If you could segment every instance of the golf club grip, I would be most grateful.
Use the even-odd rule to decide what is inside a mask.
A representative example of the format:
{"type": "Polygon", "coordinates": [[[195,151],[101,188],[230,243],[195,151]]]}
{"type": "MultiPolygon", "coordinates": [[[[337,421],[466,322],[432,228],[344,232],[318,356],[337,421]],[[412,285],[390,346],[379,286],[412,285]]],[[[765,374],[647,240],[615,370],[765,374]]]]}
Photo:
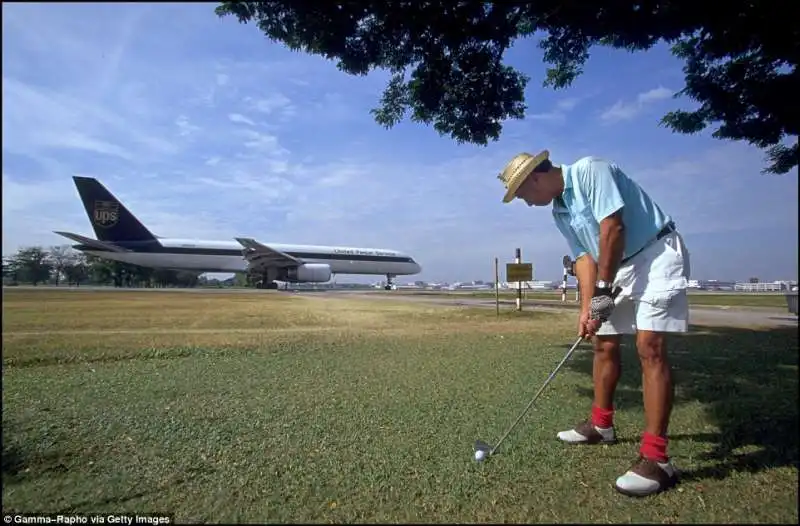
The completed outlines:
{"type": "Polygon", "coordinates": [[[618,286],[618,287],[614,288],[611,293],[610,296],[614,302],[615,306],[618,305],[618,301],[620,293],[622,292],[622,288],[618,286]]]}
{"type": "MultiPolygon", "coordinates": [[[[622,291],[622,287],[617,286],[617,287],[613,289],[610,295],[615,306],[619,305],[619,296],[622,291]]],[[[594,313],[591,313],[590,316],[591,319],[596,320],[594,313]]]]}

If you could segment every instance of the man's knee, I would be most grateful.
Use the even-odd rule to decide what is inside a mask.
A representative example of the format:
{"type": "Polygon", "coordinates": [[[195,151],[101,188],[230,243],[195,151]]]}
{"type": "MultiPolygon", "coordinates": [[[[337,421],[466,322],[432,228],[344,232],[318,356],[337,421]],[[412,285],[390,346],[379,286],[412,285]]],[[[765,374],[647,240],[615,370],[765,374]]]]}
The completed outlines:
{"type": "Polygon", "coordinates": [[[666,361],[666,333],[647,331],[639,331],[637,334],[637,351],[643,367],[650,365],[660,365],[666,361]]]}
{"type": "Polygon", "coordinates": [[[600,335],[594,337],[594,348],[595,356],[604,360],[615,361],[619,361],[621,341],[621,335],[599,336],[600,335]]]}

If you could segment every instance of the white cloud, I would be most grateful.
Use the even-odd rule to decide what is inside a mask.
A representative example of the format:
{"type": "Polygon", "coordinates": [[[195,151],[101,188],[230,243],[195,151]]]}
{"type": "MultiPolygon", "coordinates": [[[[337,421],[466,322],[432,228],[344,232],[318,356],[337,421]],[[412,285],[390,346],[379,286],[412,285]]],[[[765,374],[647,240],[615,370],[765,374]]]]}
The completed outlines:
{"type": "Polygon", "coordinates": [[[289,152],[280,146],[279,140],[275,135],[249,130],[243,130],[240,134],[245,139],[243,146],[248,149],[252,150],[254,154],[259,155],[267,155],[265,156],[288,154],[289,152]]]}
{"type": "Polygon", "coordinates": [[[565,113],[553,110],[548,112],[542,113],[537,113],[529,115],[526,118],[533,121],[565,121],[565,113]]]}
{"type": "Polygon", "coordinates": [[[251,97],[246,97],[245,102],[251,109],[269,116],[290,117],[295,114],[296,109],[291,100],[280,92],[275,92],[265,96],[257,98],[251,97]]]}
{"type": "Polygon", "coordinates": [[[634,100],[626,102],[619,100],[600,114],[601,121],[608,124],[626,120],[630,120],[634,118],[642,112],[650,105],[659,101],[673,97],[673,92],[665,87],[661,86],[639,94],[638,94],[634,100]]]}
{"type": "Polygon", "coordinates": [[[564,111],[569,111],[575,108],[581,99],[574,97],[563,99],[557,103],[557,108],[564,111]]]}
{"type": "Polygon", "coordinates": [[[649,103],[667,99],[672,97],[674,93],[670,90],[661,86],[640,94],[637,97],[637,101],[641,104],[647,104],[649,103]]]}
{"type": "Polygon", "coordinates": [[[526,116],[526,119],[534,121],[557,122],[565,122],[567,114],[577,106],[582,99],[578,97],[570,97],[558,101],[554,109],[548,112],[531,114],[526,116]]]}
{"type": "Polygon", "coordinates": [[[178,129],[178,134],[183,137],[186,137],[194,134],[197,132],[201,131],[201,127],[191,124],[188,118],[184,115],[179,115],[175,120],[175,124],[178,129]]]}
{"type": "Polygon", "coordinates": [[[255,122],[248,118],[238,113],[232,113],[228,115],[229,120],[232,122],[250,125],[251,126],[255,126],[255,122]]]}

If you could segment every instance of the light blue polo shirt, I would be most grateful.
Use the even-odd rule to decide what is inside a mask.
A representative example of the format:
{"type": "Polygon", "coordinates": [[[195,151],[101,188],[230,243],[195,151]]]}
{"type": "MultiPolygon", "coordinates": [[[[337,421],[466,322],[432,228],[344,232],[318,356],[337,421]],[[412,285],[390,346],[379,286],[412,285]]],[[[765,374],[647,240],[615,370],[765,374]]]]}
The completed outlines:
{"type": "Polygon", "coordinates": [[[622,219],[624,226],[624,258],[636,253],[655,237],[672,219],[632,180],[614,163],[595,157],[585,157],[570,165],[561,165],[564,181],[564,191],[560,197],[553,200],[553,215],[557,226],[567,241],[574,259],[588,252],[597,263],[599,258],[600,222],[619,209],[623,209],[622,219]]]}

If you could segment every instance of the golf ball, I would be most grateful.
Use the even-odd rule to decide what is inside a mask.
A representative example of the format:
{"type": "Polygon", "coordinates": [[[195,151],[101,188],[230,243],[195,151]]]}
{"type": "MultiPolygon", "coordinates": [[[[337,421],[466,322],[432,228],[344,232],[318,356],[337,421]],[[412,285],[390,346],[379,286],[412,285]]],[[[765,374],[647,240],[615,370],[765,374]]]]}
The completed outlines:
{"type": "Polygon", "coordinates": [[[483,460],[485,456],[485,452],[483,450],[479,450],[475,452],[475,460],[477,461],[481,461],[483,460]]]}

